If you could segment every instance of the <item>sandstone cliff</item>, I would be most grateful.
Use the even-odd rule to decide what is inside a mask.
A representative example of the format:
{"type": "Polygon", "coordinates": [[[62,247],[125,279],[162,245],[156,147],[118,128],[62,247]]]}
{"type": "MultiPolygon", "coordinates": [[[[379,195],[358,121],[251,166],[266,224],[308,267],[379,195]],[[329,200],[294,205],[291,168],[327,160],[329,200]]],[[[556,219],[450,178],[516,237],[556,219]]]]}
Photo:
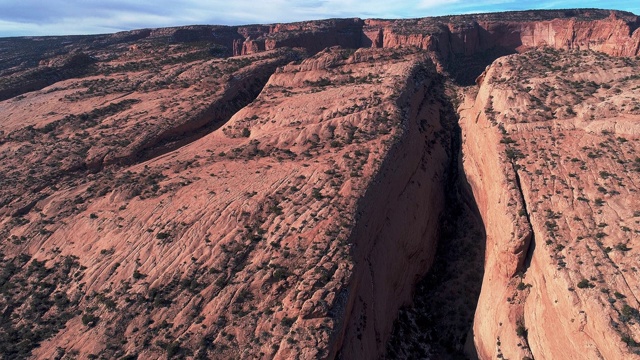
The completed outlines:
{"type": "MultiPolygon", "coordinates": [[[[640,21],[636,15],[626,12],[590,9],[510,12],[400,20],[358,19],[334,19],[283,24],[240,26],[190,26],[170,28],[137,30],[110,35],[63,37],[20,38],[0,40],[0,56],[5,60],[0,66],[0,75],[13,74],[35,66],[34,59],[46,58],[80,50],[94,52],[103,50],[102,58],[112,58],[128,47],[116,45],[129,43],[135,49],[136,42],[147,41],[156,44],[185,44],[208,43],[213,54],[224,56],[253,54],[283,47],[303,48],[313,55],[326,47],[341,46],[346,48],[391,47],[413,46],[429,51],[441,70],[447,70],[458,82],[469,85],[495,57],[540,46],[549,46],[561,49],[590,49],[616,56],[635,56],[640,54],[640,21]]],[[[22,92],[36,90],[53,83],[52,80],[42,82],[47,76],[40,74],[27,83],[13,83],[10,78],[0,83],[0,99],[18,95],[22,92]]],[[[45,70],[50,80],[55,73],[59,80],[66,77],[58,69],[47,67],[39,70],[45,70]]]]}
{"type": "MultiPolygon", "coordinates": [[[[415,19],[411,20],[335,20],[287,25],[277,25],[262,29],[262,33],[254,32],[243,44],[242,53],[253,53],[272,49],[282,46],[303,47],[313,54],[326,46],[337,45],[345,47],[393,47],[414,46],[431,52],[442,69],[448,69],[463,82],[474,79],[464,72],[480,71],[498,55],[523,51],[532,47],[548,46],[560,49],[590,49],[616,56],[635,56],[640,54],[640,20],[633,14],[621,12],[598,10],[575,10],[557,11],[542,11],[520,12],[415,19]],[[490,61],[482,58],[489,55],[490,61]]],[[[239,30],[243,35],[248,32],[239,30]]]]}
{"type": "Polygon", "coordinates": [[[423,63],[417,66],[399,96],[398,103],[402,105],[402,133],[388,153],[359,205],[353,234],[355,267],[349,294],[346,317],[349,321],[340,345],[342,358],[377,358],[383,353],[398,308],[410,299],[416,281],[430,268],[434,258],[439,231],[438,222],[444,207],[445,196],[443,192],[450,162],[450,150],[451,136],[443,108],[448,104],[441,98],[442,82],[429,60],[422,60],[432,68],[426,71],[423,63]]]}
{"type": "Polygon", "coordinates": [[[638,343],[638,281],[635,266],[639,201],[635,184],[638,168],[636,154],[639,139],[640,101],[638,76],[639,61],[626,58],[619,59],[588,51],[557,51],[547,48],[499,59],[485,72],[477,93],[471,93],[461,108],[461,120],[464,136],[465,167],[487,229],[487,253],[484,279],[474,325],[475,343],[480,358],[492,358],[501,355],[506,358],[567,359],[599,358],[614,359],[637,357],[638,343]]]}

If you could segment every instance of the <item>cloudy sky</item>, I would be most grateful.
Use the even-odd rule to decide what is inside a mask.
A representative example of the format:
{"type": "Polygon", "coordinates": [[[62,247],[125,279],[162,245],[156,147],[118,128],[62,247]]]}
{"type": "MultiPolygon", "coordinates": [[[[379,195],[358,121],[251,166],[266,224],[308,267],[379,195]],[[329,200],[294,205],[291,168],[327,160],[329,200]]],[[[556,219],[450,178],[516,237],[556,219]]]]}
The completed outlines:
{"type": "Polygon", "coordinates": [[[634,0],[465,0],[372,0],[366,1],[344,0],[131,0],[0,0],[0,36],[89,34],[106,33],[142,28],[197,24],[218,24],[231,25],[296,21],[337,17],[383,18],[408,18],[468,13],[531,9],[576,8],[612,8],[629,11],[640,14],[640,0],[634,0]]]}

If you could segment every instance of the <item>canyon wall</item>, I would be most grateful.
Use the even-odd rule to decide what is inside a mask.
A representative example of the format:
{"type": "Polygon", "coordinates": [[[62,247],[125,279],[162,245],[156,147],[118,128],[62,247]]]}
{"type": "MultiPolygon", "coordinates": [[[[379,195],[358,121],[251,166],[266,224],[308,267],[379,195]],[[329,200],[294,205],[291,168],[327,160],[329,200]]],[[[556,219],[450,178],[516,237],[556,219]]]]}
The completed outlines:
{"type": "Polygon", "coordinates": [[[129,355],[147,358],[181,355],[203,358],[293,358],[374,357],[383,354],[398,308],[410,302],[415,281],[428,270],[434,257],[451,141],[441,117],[443,79],[426,55],[415,49],[328,49],[297,63],[296,52],[283,49],[231,59],[189,57],[194,51],[192,45],[170,42],[171,56],[156,57],[156,43],[139,42],[136,49],[126,51],[120,59],[98,63],[99,76],[66,80],[0,104],[2,110],[13,115],[2,123],[3,184],[1,233],[11,240],[2,244],[2,264],[8,271],[4,283],[26,283],[22,288],[4,290],[7,317],[0,319],[6,335],[0,334],[0,350],[17,358],[50,358],[64,352],[80,357],[118,358],[129,355]],[[36,289],[42,284],[58,284],[41,293],[36,289]],[[33,325],[28,329],[21,327],[23,319],[33,325]],[[170,59],[191,59],[177,64],[170,59]],[[16,346],[15,338],[28,338],[16,346]]]}
{"type": "MultiPolygon", "coordinates": [[[[606,19],[589,20],[572,18],[510,22],[506,20],[497,21],[470,18],[466,22],[427,24],[420,21],[412,27],[399,20],[382,27],[382,47],[416,46],[422,49],[436,52],[443,62],[453,57],[470,56],[496,48],[508,49],[513,52],[525,50],[532,47],[547,46],[562,49],[588,49],[600,51],[617,56],[635,56],[639,54],[640,32],[636,31],[638,27],[638,19],[629,20],[618,18],[614,12],[606,19]]],[[[371,22],[368,32],[379,26],[379,22],[371,22]]]]}
{"type": "Polygon", "coordinates": [[[506,13],[502,16],[481,15],[403,20],[379,20],[375,19],[361,20],[328,20],[320,22],[277,25],[262,29],[261,33],[240,28],[239,33],[252,35],[244,43],[240,55],[273,49],[281,46],[302,47],[313,53],[329,46],[339,46],[351,48],[364,47],[388,47],[411,46],[434,52],[443,64],[451,58],[471,56],[494,49],[501,49],[515,52],[534,47],[547,46],[563,49],[591,49],[617,56],[635,56],[639,54],[640,44],[640,31],[636,31],[640,23],[636,16],[628,13],[599,10],[577,10],[564,12],[552,11],[538,11],[528,16],[524,13],[506,13]],[[518,17],[510,21],[511,16],[518,17]]]}
{"type": "MultiPolygon", "coordinates": [[[[267,32],[260,33],[251,32],[249,38],[243,43],[240,55],[275,49],[281,47],[304,48],[312,54],[314,54],[328,47],[337,46],[354,49],[361,47],[361,31],[364,21],[359,19],[332,19],[315,22],[311,22],[287,24],[277,24],[269,27],[267,32]]],[[[245,28],[239,28],[239,33],[246,33],[245,28]]]]}
{"type": "MultiPolygon", "coordinates": [[[[58,352],[103,358],[181,356],[232,358],[373,358],[382,356],[398,309],[410,302],[415,283],[433,264],[440,222],[457,165],[458,141],[450,125],[452,84],[440,74],[448,72],[454,81],[473,78],[500,54],[524,52],[496,60],[477,80],[478,88],[468,90],[460,110],[464,170],[486,229],[485,270],[471,337],[480,358],[629,358],[640,352],[637,233],[640,213],[634,176],[638,171],[639,71],[640,21],[630,13],[595,10],[564,10],[399,20],[334,19],[299,23],[234,27],[202,26],[146,30],[78,38],[69,46],[64,38],[15,40],[27,47],[42,41],[38,63],[19,61],[30,49],[0,67],[0,110],[8,115],[0,124],[0,216],[2,278],[1,351],[16,358],[57,356],[58,352]]],[[[460,196],[468,211],[476,207],[463,191],[460,196]]],[[[459,351],[463,337],[447,345],[459,351]]],[[[465,235],[484,240],[484,230],[465,235]]],[[[452,300],[457,294],[445,292],[443,299],[452,300]]],[[[1,53],[13,42],[2,40],[1,53]]]]}
{"type": "MultiPolygon", "coordinates": [[[[526,213],[512,164],[504,157],[504,145],[500,144],[501,136],[491,123],[485,109],[491,109],[490,91],[484,87],[479,90],[474,101],[468,101],[462,105],[461,120],[460,124],[464,135],[462,148],[464,168],[485,225],[486,235],[485,273],[473,327],[476,349],[480,359],[491,359],[502,353],[501,344],[514,344],[519,342],[516,330],[519,318],[522,314],[522,306],[513,306],[503,299],[510,298],[518,278],[516,274],[524,272],[525,259],[531,243],[533,234],[526,218],[520,214],[526,213]]],[[[520,358],[531,355],[526,348],[515,348],[504,355],[510,358],[520,358]]]]}
{"type": "Polygon", "coordinates": [[[638,202],[635,186],[635,155],[639,137],[640,101],[637,73],[640,65],[637,59],[621,59],[589,51],[559,51],[544,49],[497,59],[479,81],[479,90],[469,93],[460,111],[463,140],[464,165],[486,227],[487,235],[487,253],[484,279],[474,323],[474,341],[480,359],[504,358],[567,359],[600,358],[609,359],[638,358],[638,278],[633,270],[637,253],[633,246],[638,240],[638,202]],[[564,71],[548,71],[560,68],[564,71]]]}
{"type": "MultiPolygon", "coordinates": [[[[512,12],[396,20],[366,19],[333,19],[282,24],[235,26],[191,26],[137,30],[109,35],[96,35],[80,37],[69,43],[58,37],[44,37],[28,39],[18,38],[0,42],[0,52],[8,61],[0,66],[0,75],[6,75],[34,67],[32,58],[46,58],[53,55],[110,48],[111,53],[100,56],[97,60],[110,60],[127,47],[119,47],[114,52],[114,44],[131,43],[129,50],[137,50],[140,41],[152,41],[156,46],[182,44],[187,46],[204,42],[210,46],[209,52],[215,56],[238,56],[258,53],[284,47],[303,48],[312,55],[325,48],[335,46],[346,48],[387,48],[413,46],[430,52],[439,70],[447,70],[460,84],[469,85],[496,57],[540,46],[549,46],[561,49],[590,49],[617,56],[637,56],[640,52],[640,20],[629,12],[583,9],[581,10],[512,12]],[[17,46],[21,47],[17,56],[9,50],[17,46]]],[[[65,73],[53,66],[41,66],[36,75],[38,81],[12,83],[10,76],[0,87],[0,99],[39,89],[65,77],[65,73]],[[51,80],[43,81],[44,76],[38,74],[47,74],[51,80]]]]}
{"type": "Polygon", "coordinates": [[[446,105],[441,102],[442,80],[429,60],[425,60],[414,67],[398,100],[398,105],[402,110],[402,131],[382,163],[381,169],[375,176],[363,199],[359,202],[355,228],[351,236],[355,263],[354,272],[346,293],[348,297],[344,314],[339,315],[347,320],[338,347],[342,359],[377,358],[384,353],[391,328],[400,306],[409,304],[415,284],[426,272],[433,262],[440,232],[439,222],[444,206],[445,196],[444,191],[450,159],[451,134],[447,133],[443,126],[442,108],[446,105]]]}

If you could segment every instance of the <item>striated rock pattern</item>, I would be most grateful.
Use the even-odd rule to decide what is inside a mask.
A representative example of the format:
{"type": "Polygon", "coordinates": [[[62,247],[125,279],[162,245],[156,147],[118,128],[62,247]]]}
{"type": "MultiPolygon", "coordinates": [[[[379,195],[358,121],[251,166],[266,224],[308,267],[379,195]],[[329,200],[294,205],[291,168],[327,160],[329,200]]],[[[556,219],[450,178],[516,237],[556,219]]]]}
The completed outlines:
{"type": "Polygon", "coordinates": [[[225,60],[196,60],[186,63],[131,61],[120,64],[121,59],[99,64],[102,74],[59,82],[53,86],[1,103],[10,119],[3,124],[3,220],[5,284],[32,284],[5,290],[4,354],[48,358],[60,353],[83,357],[117,357],[129,354],[145,358],[180,355],[207,358],[305,358],[365,355],[370,358],[383,351],[397,308],[410,300],[415,277],[425,273],[433,259],[438,217],[443,206],[442,183],[448,159],[449,139],[440,122],[441,101],[430,97],[443,85],[428,57],[411,51],[332,49],[301,62],[281,67],[267,80],[262,74],[301,54],[284,50],[225,60]],[[25,329],[19,319],[33,323],[34,328],[25,329]],[[44,116],[33,117],[34,107],[44,116]],[[20,153],[27,161],[15,162],[20,153]]]}
{"type": "Polygon", "coordinates": [[[640,334],[638,311],[639,280],[636,267],[640,200],[636,184],[640,163],[637,154],[640,141],[640,78],[638,74],[640,63],[637,59],[617,58],[589,51],[558,51],[547,48],[497,59],[483,76],[477,94],[471,94],[461,108],[461,124],[464,136],[464,165],[486,226],[487,242],[485,273],[474,325],[475,343],[480,358],[557,358],[574,359],[595,358],[616,359],[637,357],[640,334]]]}
{"type": "Polygon", "coordinates": [[[21,156],[25,162],[19,165],[30,169],[21,169],[9,161],[4,161],[0,166],[5,176],[1,179],[0,202],[3,206],[0,214],[19,215],[47,192],[47,188],[69,177],[73,178],[84,171],[96,172],[111,164],[127,164],[153,157],[198,138],[220,126],[236,112],[255,98],[276,68],[300,57],[299,53],[283,50],[243,59],[185,61],[189,54],[176,58],[147,60],[131,59],[100,64],[94,73],[81,79],[62,81],[47,89],[13,98],[0,104],[0,111],[9,115],[3,122],[1,148],[3,160],[21,156]]]}

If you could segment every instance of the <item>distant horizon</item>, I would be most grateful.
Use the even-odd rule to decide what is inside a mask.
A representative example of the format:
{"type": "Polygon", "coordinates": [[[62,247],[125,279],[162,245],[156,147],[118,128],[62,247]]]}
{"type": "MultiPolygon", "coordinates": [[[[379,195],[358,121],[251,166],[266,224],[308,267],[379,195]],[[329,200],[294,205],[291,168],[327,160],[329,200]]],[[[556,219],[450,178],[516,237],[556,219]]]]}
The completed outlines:
{"type": "Polygon", "coordinates": [[[230,24],[202,23],[182,24],[154,27],[155,26],[134,28],[110,32],[96,33],[50,34],[52,35],[18,35],[4,36],[0,35],[0,38],[21,37],[47,37],[70,36],[91,36],[115,34],[116,33],[150,29],[175,28],[196,26],[218,26],[233,27],[254,26],[280,24],[285,24],[302,22],[321,21],[336,19],[389,20],[407,20],[427,18],[433,18],[455,16],[470,16],[488,14],[494,14],[533,11],[552,11],[575,10],[589,10],[612,11],[624,12],[632,14],[640,18],[640,15],[624,10],[600,8],[559,8],[555,9],[538,9],[510,10],[456,14],[432,15],[428,16],[400,18],[382,17],[361,17],[355,16],[319,18],[301,20],[277,22],[248,23],[230,24]]]}
{"type": "Polygon", "coordinates": [[[470,4],[461,0],[439,0],[401,1],[390,4],[385,1],[373,0],[363,4],[355,0],[268,0],[259,4],[252,4],[245,0],[238,0],[232,3],[215,0],[186,0],[178,3],[161,0],[142,0],[131,3],[125,0],[104,0],[99,3],[88,3],[83,0],[50,0],[43,4],[38,0],[11,0],[0,3],[0,37],[99,35],[140,29],[206,25],[234,26],[285,23],[342,18],[385,19],[405,19],[535,10],[597,9],[629,12],[637,16],[640,12],[640,2],[627,0],[618,1],[614,4],[598,0],[569,1],[493,0],[481,0],[470,4]]]}

